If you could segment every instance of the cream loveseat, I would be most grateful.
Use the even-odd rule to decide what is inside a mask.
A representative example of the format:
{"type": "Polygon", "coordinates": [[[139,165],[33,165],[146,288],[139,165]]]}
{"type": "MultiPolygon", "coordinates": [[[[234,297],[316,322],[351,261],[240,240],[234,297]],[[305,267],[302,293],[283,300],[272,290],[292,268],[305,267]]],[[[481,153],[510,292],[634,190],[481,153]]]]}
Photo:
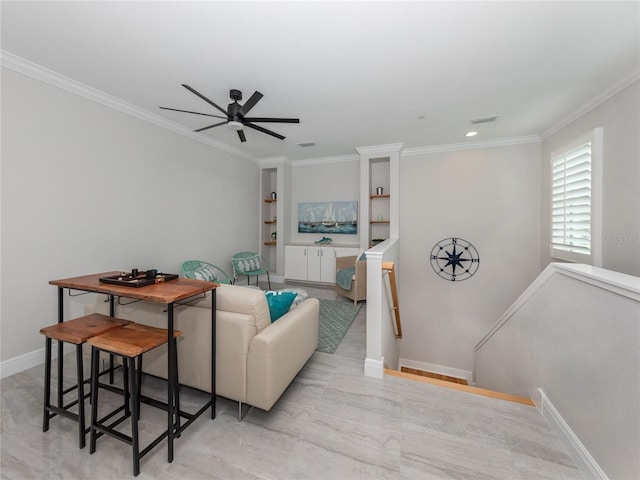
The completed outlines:
{"type": "MultiPolygon", "coordinates": [[[[216,340],[216,394],[238,402],[240,413],[243,403],[269,411],[317,348],[319,329],[319,300],[309,297],[271,324],[269,308],[264,292],[256,289],[233,285],[220,285],[216,290],[217,319],[216,340]]],[[[185,303],[176,304],[174,308],[174,327],[184,333],[178,344],[178,370],[180,383],[211,393],[211,297],[210,292],[206,295],[185,303]]],[[[126,304],[130,299],[122,299],[123,306],[116,302],[115,316],[144,324],[166,328],[166,305],[141,301],[126,304]]],[[[147,373],[166,378],[167,362],[166,345],[144,355],[143,370],[147,373]]],[[[105,296],[98,296],[97,303],[86,307],[87,313],[95,311],[108,314],[108,303],[105,296]]]]}

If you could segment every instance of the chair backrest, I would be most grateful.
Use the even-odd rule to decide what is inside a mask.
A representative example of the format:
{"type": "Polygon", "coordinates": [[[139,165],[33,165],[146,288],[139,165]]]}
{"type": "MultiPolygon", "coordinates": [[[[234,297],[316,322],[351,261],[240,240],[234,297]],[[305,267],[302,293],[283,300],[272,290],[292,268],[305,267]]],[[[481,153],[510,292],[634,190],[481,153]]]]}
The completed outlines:
{"type": "Polygon", "coordinates": [[[234,255],[231,259],[234,277],[241,275],[254,274],[254,272],[265,272],[270,268],[267,260],[259,254],[254,252],[241,252],[234,255]]]}
{"type": "Polygon", "coordinates": [[[182,265],[183,276],[187,278],[203,280],[207,281],[227,284],[230,283],[230,278],[228,274],[219,267],[208,262],[196,260],[190,260],[184,262],[182,265]]]}

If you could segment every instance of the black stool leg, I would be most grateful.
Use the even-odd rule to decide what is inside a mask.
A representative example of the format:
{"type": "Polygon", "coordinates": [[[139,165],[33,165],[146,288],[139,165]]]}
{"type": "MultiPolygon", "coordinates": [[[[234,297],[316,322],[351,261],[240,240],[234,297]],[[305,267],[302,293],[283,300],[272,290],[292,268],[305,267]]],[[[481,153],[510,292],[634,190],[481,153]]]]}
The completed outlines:
{"type": "Polygon", "coordinates": [[[141,354],[138,358],[137,373],[136,371],[137,377],[137,393],[138,399],[137,403],[138,411],[138,419],[140,419],[141,390],[142,378],[142,367],[143,357],[141,354]]]}
{"type": "Polygon", "coordinates": [[[93,454],[96,450],[96,444],[97,432],[94,426],[97,424],[98,410],[97,412],[98,404],[98,398],[99,364],[99,350],[95,347],[92,346],[91,351],[91,397],[90,395],[91,403],[90,441],[90,454],[93,454]]]}
{"type": "MultiPolygon", "coordinates": [[[[130,412],[130,401],[131,395],[129,381],[129,375],[135,375],[135,370],[129,372],[129,363],[127,362],[125,357],[122,358],[123,382],[124,408],[125,415],[129,416],[130,412]]],[[[110,354],[110,357],[113,357],[113,354],[110,354]]]]}
{"type": "Polygon", "coordinates": [[[84,384],[83,361],[83,357],[82,344],[76,344],[76,351],[77,373],[78,408],[79,438],[79,445],[80,449],[85,447],[86,432],[85,431],[85,419],[84,396],[84,384]]]}
{"type": "Polygon", "coordinates": [[[58,341],[58,387],[58,393],[57,391],[58,401],[57,405],[59,408],[63,408],[64,401],[63,394],[64,396],[63,380],[64,358],[63,343],[62,341],[58,341]]]}
{"type": "MultiPolygon", "coordinates": [[[[177,354],[177,342],[175,337],[171,340],[174,344],[174,355],[172,359],[173,365],[172,369],[175,373],[175,377],[173,380],[174,389],[173,387],[174,396],[174,400],[176,417],[176,431],[180,430],[180,413],[179,390],[178,365],[177,354]]],[[[176,436],[179,437],[180,433],[176,436]]]]}
{"type": "Polygon", "coordinates": [[[139,409],[139,402],[137,381],[139,377],[135,367],[135,358],[125,357],[123,362],[130,362],[130,373],[129,378],[131,397],[131,419],[133,459],[133,475],[136,476],[140,474],[140,454],[138,430],[139,409]]]}
{"type": "Polygon", "coordinates": [[[49,412],[51,392],[51,368],[52,340],[48,337],[45,338],[45,374],[44,397],[43,422],[43,432],[47,432],[49,428],[50,413],[49,412]]]}

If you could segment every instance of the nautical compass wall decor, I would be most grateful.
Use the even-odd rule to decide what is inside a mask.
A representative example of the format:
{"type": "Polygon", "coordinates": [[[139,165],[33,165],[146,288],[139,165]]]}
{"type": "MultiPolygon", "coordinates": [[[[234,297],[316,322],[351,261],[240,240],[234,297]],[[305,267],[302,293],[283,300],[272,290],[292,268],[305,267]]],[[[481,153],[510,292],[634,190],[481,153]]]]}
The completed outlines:
{"type": "Polygon", "coordinates": [[[447,280],[454,281],[461,281],[469,278],[478,271],[480,261],[478,252],[472,244],[462,239],[453,237],[444,239],[435,244],[431,252],[430,258],[433,269],[439,276],[447,280]]]}

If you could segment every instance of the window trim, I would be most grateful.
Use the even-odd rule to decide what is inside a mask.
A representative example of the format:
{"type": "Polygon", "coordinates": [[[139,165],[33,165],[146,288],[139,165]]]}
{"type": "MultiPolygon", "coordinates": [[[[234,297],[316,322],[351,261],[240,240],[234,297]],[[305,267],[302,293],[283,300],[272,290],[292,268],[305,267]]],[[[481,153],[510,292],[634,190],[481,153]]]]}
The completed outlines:
{"type": "Polygon", "coordinates": [[[602,263],[602,207],[603,163],[603,129],[598,127],[575,139],[553,150],[549,158],[550,172],[549,176],[550,190],[549,226],[550,226],[549,238],[550,256],[554,259],[575,263],[582,263],[600,267],[602,263]],[[556,249],[553,245],[553,159],[574,149],[588,142],[591,142],[591,184],[590,229],[591,237],[589,254],[556,249]]]}

